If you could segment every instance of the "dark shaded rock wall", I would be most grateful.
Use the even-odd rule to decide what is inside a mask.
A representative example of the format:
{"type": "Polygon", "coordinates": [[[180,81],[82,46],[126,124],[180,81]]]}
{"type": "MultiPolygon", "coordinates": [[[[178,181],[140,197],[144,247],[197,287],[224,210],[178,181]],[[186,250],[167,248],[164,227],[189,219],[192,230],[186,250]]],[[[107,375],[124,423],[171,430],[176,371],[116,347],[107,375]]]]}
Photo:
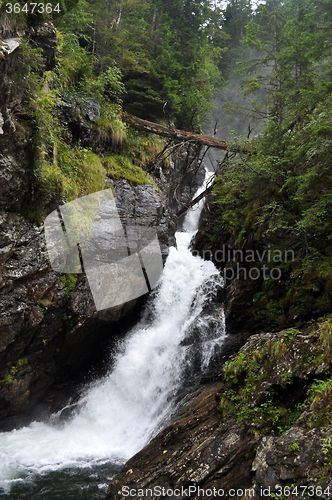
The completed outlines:
{"type": "MultiPolygon", "coordinates": [[[[251,263],[239,258],[240,253],[233,253],[236,249],[235,240],[235,235],[228,231],[221,229],[216,230],[222,218],[219,207],[214,204],[214,195],[210,193],[205,204],[205,209],[200,222],[199,230],[194,240],[192,249],[196,255],[200,255],[204,260],[212,260],[218,269],[220,269],[225,282],[224,295],[225,314],[227,322],[227,328],[229,333],[251,330],[253,332],[258,331],[262,331],[271,325],[264,325],[262,321],[256,324],[251,315],[251,310],[255,293],[260,289],[261,281],[253,279],[248,279],[251,263]]],[[[249,248],[256,250],[252,244],[249,248]]]]}
{"type": "Polygon", "coordinates": [[[202,147],[194,144],[178,143],[171,146],[171,153],[167,161],[160,160],[156,160],[153,166],[153,173],[159,186],[163,192],[167,193],[167,205],[176,213],[191,201],[197,189],[202,185],[205,175],[205,168],[204,164],[201,160],[202,156],[202,147]]]}
{"type": "MultiPolygon", "coordinates": [[[[47,254],[43,226],[27,221],[24,217],[12,212],[2,212],[0,218],[0,411],[0,417],[4,417],[24,409],[29,402],[30,406],[45,393],[50,384],[73,374],[89,359],[91,351],[102,340],[98,334],[98,325],[108,322],[110,335],[114,334],[117,328],[116,323],[124,317],[133,312],[137,300],[102,311],[96,311],[88,283],[84,274],[71,277],[63,277],[51,269],[47,254]]],[[[133,217],[149,227],[156,227],[160,239],[163,256],[167,255],[168,247],[174,243],[175,224],[167,215],[162,203],[162,199],[156,188],[146,185],[133,188],[125,181],[117,181],[114,185],[119,213],[128,220],[133,217]]]]}
{"type": "MultiPolygon", "coordinates": [[[[187,489],[186,493],[178,495],[162,495],[167,498],[186,498],[188,494],[188,487],[194,485],[206,488],[231,488],[240,482],[243,487],[251,487],[251,476],[250,471],[251,459],[244,460],[244,455],[252,450],[258,444],[259,438],[247,434],[244,424],[235,424],[234,420],[220,424],[220,416],[216,409],[215,395],[220,388],[220,384],[216,384],[207,388],[183,407],[181,414],[174,422],[161,433],[143,450],[126,463],[123,471],[112,481],[108,491],[107,500],[122,499],[126,497],[126,490],[122,487],[128,487],[138,492],[136,498],[143,499],[145,495],[140,495],[137,490],[157,487],[175,490],[187,489]]],[[[192,494],[188,498],[197,499],[198,495],[192,494]]],[[[159,498],[158,494],[152,494],[150,498],[159,498]]]]}

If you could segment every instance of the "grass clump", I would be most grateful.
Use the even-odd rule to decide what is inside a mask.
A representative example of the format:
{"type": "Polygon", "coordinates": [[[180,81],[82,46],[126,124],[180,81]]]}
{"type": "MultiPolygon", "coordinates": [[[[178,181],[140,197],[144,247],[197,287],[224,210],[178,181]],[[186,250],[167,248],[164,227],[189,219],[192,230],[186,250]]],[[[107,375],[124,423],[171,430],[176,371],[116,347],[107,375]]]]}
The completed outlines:
{"type": "Polygon", "coordinates": [[[326,380],[315,380],[310,389],[308,392],[309,399],[311,400],[312,405],[313,405],[319,401],[326,399],[331,398],[332,394],[332,378],[330,378],[326,380]]]}
{"type": "Polygon", "coordinates": [[[22,367],[28,363],[28,359],[26,358],[22,358],[17,361],[16,365],[12,366],[8,373],[7,372],[4,376],[0,381],[0,383],[2,383],[6,385],[10,385],[13,381],[17,373],[18,369],[22,367]]]}
{"type": "Polygon", "coordinates": [[[78,274],[70,273],[69,273],[62,276],[61,275],[60,281],[61,283],[65,283],[65,292],[66,300],[70,300],[69,299],[76,285],[78,277],[78,274]]]}
{"type": "Polygon", "coordinates": [[[280,359],[286,355],[288,349],[284,339],[281,339],[275,343],[274,344],[272,347],[272,353],[276,358],[280,359]]]}
{"type": "Polygon", "coordinates": [[[73,199],[104,189],[104,173],[100,157],[88,149],[77,147],[71,148],[68,146],[62,145],[58,152],[56,161],[50,163],[44,160],[41,164],[38,172],[38,176],[42,185],[47,191],[56,193],[65,196],[67,202],[73,199]]]}
{"type": "Polygon", "coordinates": [[[106,170],[108,176],[115,180],[117,180],[121,178],[126,179],[129,183],[133,185],[150,184],[155,186],[155,183],[150,175],[145,172],[142,168],[138,166],[133,164],[129,158],[124,156],[118,155],[106,157],[103,160],[103,164],[106,170]]]}
{"type": "Polygon", "coordinates": [[[129,157],[134,164],[144,169],[147,169],[155,157],[160,155],[160,152],[164,149],[165,143],[164,139],[156,135],[129,129],[127,132],[126,142],[121,152],[125,156],[129,157]]]}
{"type": "Polygon", "coordinates": [[[110,139],[114,145],[121,145],[126,140],[127,136],[127,128],[121,118],[121,107],[118,105],[109,106],[111,105],[106,105],[101,108],[101,114],[100,118],[96,122],[96,127],[100,138],[106,140],[110,139]]]}

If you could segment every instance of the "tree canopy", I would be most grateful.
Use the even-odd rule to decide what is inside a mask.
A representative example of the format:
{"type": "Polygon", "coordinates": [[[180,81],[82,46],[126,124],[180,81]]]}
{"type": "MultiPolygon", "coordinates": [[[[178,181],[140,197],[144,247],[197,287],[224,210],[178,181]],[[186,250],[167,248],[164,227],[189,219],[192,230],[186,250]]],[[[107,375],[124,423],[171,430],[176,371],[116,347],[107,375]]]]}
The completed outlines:
{"type": "Polygon", "coordinates": [[[215,191],[221,212],[219,228],[234,233],[238,248],[269,248],[281,251],[291,250],[295,253],[293,261],[281,262],[282,276],[280,280],[269,280],[261,283],[253,300],[252,307],[257,320],[269,317],[272,322],[281,323],[299,318],[315,316],[331,310],[332,276],[332,247],[331,243],[332,225],[331,198],[332,188],[331,167],[332,163],[331,146],[332,135],[331,120],[332,113],[331,82],[332,33],[331,10],[325,1],[297,0],[266,0],[257,10],[246,27],[242,42],[256,51],[256,56],[242,63],[242,69],[245,73],[243,88],[246,93],[254,93],[264,88],[266,99],[255,104],[266,110],[267,122],[262,134],[256,141],[256,155],[243,155],[227,160],[228,164],[215,187],[215,191]]]}

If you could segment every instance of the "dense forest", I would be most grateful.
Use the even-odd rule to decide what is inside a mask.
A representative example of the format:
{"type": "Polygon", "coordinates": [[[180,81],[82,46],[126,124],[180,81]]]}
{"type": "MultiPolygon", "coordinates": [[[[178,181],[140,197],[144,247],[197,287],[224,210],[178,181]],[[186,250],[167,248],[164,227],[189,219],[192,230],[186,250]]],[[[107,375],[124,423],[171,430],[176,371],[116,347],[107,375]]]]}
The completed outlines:
{"type": "MultiPolygon", "coordinates": [[[[316,317],[331,310],[331,207],[330,203],[331,183],[331,131],[330,124],[331,102],[331,4],[327,2],[294,1],[282,2],[272,1],[260,5],[244,28],[240,24],[240,18],[230,15],[229,25],[243,33],[241,49],[235,44],[235,55],[245,47],[254,53],[253,57],[243,57],[239,65],[244,93],[250,95],[258,90],[260,99],[251,99],[252,116],[258,115],[265,120],[265,126],[254,142],[249,141],[252,153],[225,160],[224,173],[218,180],[215,188],[216,202],[220,205],[222,214],[214,236],[222,229],[233,234],[236,248],[249,249],[265,249],[273,258],[262,260],[270,269],[277,265],[281,269],[279,279],[265,279],[260,282],[252,301],[252,314],[257,321],[269,321],[278,325],[305,318],[316,317]],[[288,250],[294,251],[290,260],[283,257],[288,250]]],[[[232,1],[227,8],[231,14],[232,1]]],[[[248,11],[242,9],[242,16],[248,11]]]]}

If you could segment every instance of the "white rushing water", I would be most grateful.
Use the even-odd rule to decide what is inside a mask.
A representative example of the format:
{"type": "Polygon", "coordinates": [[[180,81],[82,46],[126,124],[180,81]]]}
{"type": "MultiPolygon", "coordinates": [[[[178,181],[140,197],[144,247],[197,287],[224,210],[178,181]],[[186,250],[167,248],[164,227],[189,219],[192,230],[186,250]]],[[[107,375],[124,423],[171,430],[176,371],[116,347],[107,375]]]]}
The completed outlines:
{"type": "MultiPolygon", "coordinates": [[[[183,226],[184,230],[191,232],[196,232],[198,228],[199,220],[203,208],[204,202],[204,197],[195,206],[190,209],[186,215],[183,226]]],[[[201,187],[199,187],[194,196],[193,199],[201,194],[206,188],[206,187],[213,176],[213,174],[207,170],[205,172],[205,178],[203,183],[201,187]]]]}
{"type": "MultiPolygon", "coordinates": [[[[8,491],[12,483],[25,477],[70,467],[86,467],[100,463],[125,461],[138,451],[164,426],[174,409],[174,397],[180,388],[184,367],[188,360],[189,347],[183,342],[193,325],[204,321],[200,315],[205,304],[211,300],[211,296],[221,282],[214,264],[193,256],[187,248],[194,232],[177,233],[177,248],[171,248],[164,270],[161,282],[150,304],[150,318],[142,320],[130,333],[120,346],[111,373],[89,386],[80,401],[76,412],[68,421],[60,423],[54,416],[49,423],[35,422],[24,428],[0,434],[0,487],[8,491]],[[208,287],[202,285],[211,276],[208,287]]],[[[225,335],[223,330],[216,338],[202,338],[202,366],[207,365],[214,346],[225,335]]]]}

